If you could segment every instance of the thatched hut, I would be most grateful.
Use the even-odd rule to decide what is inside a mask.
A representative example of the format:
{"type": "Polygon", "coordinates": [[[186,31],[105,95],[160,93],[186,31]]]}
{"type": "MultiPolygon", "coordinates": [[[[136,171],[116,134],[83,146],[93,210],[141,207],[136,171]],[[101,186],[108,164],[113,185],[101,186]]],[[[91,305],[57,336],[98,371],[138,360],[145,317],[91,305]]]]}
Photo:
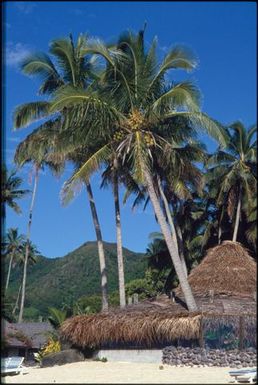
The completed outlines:
{"type": "MultiPolygon", "coordinates": [[[[238,242],[224,241],[222,244],[208,250],[207,254],[200,264],[193,269],[189,275],[188,280],[194,294],[201,297],[214,296],[221,296],[253,299],[256,294],[256,263],[253,258],[249,255],[247,250],[238,242]]],[[[181,294],[180,286],[176,291],[177,294],[181,294]]]]}
{"type": "Polygon", "coordinates": [[[175,295],[170,298],[164,294],[158,298],[130,305],[123,309],[115,309],[97,314],[76,316],[65,321],[61,328],[61,335],[72,344],[82,347],[97,347],[118,344],[122,346],[135,346],[150,347],[172,343],[179,339],[184,340],[199,341],[200,345],[204,343],[204,326],[212,329],[227,325],[234,328],[236,334],[240,336],[240,345],[244,343],[247,336],[250,332],[250,328],[255,328],[256,297],[254,294],[256,290],[256,263],[240,243],[226,241],[220,245],[208,251],[206,256],[200,264],[192,270],[189,276],[189,281],[196,299],[199,309],[197,313],[188,313],[180,288],[176,288],[175,295]]]}

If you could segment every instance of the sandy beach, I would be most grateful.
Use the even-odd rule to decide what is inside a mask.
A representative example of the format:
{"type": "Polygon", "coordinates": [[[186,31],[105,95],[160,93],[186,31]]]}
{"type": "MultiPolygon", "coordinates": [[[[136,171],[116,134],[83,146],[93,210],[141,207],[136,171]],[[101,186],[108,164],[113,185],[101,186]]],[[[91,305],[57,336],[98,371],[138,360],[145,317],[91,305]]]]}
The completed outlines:
{"type": "Polygon", "coordinates": [[[33,383],[71,383],[92,384],[96,383],[105,384],[117,384],[121,383],[134,384],[150,384],[154,383],[159,384],[226,384],[234,382],[228,373],[231,368],[207,367],[172,367],[164,364],[161,370],[159,364],[149,363],[101,362],[95,362],[87,361],[46,368],[40,368],[36,367],[26,368],[27,374],[22,374],[10,376],[6,376],[2,378],[2,383],[22,383],[26,384],[33,383]]]}

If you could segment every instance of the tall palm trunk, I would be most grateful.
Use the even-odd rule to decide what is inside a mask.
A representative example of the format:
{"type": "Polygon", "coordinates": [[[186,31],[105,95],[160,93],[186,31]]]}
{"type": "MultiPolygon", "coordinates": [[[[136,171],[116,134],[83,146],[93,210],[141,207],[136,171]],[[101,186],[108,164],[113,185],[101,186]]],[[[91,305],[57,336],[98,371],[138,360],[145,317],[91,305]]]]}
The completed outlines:
{"type": "Polygon", "coordinates": [[[241,189],[240,189],[238,201],[236,216],[234,230],[232,242],[233,241],[235,242],[237,240],[237,236],[239,225],[240,220],[241,206],[241,200],[242,196],[241,189]]]}
{"type": "Polygon", "coordinates": [[[220,224],[219,223],[218,232],[218,244],[222,244],[221,243],[222,229],[220,224]]]}
{"type": "Polygon", "coordinates": [[[182,266],[186,276],[188,274],[184,256],[183,253],[182,248],[179,247],[178,236],[171,213],[167,199],[163,190],[161,184],[160,178],[158,176],[158,184],[159,192],[163,201],[166,215],[171,229],[171,235],[182,264],[182,266]]]}
{"type": "Polygon", "coordinates": [[[18,307],[19,299],[22,286],[22,283],[19,288],[19,289],[15,305],[12,311],[12,314],[15,315],[16,310],[18,307]]]}
{"type": "Polygon", "coordinates": [[[5,291],[7,291],[9,284],[11,270],[14,256],[14,251],[12,251],[9,264],[8,268],[8,272],[7,276],[6,283],[5,291]]]}
{"type": "Polygon", "coordinates": [[[180,259],[182,263],[184,271],[186,275],[187,276],[188,276],[188,272],[186,263],[184,255],[183,238],[181,229],[179,224],[175,223],[175,230],[177,235],[178,243],[178,247],[180,259]]]}
{"type": "Polygon", "coordinates": [[[119,199],[118,184],[117,163],[117,159],[114,160],[113,183],[113,189],[115,208],[116,231],[117,241],[117,252],[118,270],[119,288],[120,306],[121,308],[125,307],[126,303],[125,291],[124,268],[123,254],[122,245],[121,222],[120,211],[119,199]]]}
{"type": "Polygon", "coordinates": [[[95,230],[97,242],[99,259],[100,266],[101,280],[102,303],[102,311],[104,311],[108,309],[108,301],[107,278],[107,274],[105,256],[101,231],[95,203],[90,183],[91,182],[87,181],[85,183],[91,210],[93,222],[95,230]]]}
{"type": "Polygon", "coordinates": [[[222,207],[221,210],[218,221],[218,244],[221,244],[222,230],[222,222],[224,211],[222,207]]]}
{"type": "Polygon", "coordinates": [[[195,300],[192,293],[191,288],[188,282],[178,254],[178,251],[172,238],[170,230],[162,211],[160,204],[155,191],[152,178],[149,172],[144,168],[144,173],[146,184],[148,191],[154,210],[155,214],[157,218],[166,243],[178,278],[184,295],[187,306],[189,311],[194,311],[198,310],[195,300]]]}
{"type": "Polygon", "coordinates": [[[26,282],[27,274],[27,269],[29,253],[29,245],[31,228],[32,220],[32,216],[35,199],[38,182],[39,172],[39,168],[36,164],[33,192],[32,196],[30,209],[29,214],[29,218],[27,230],[26,244],[25,255],[24,264],[23,275],[22,286],[21,295],[21,299],[20,310],[18,320],[19,323],[22,322],[23,318],[24,307],[25,297],[26,282]]]}

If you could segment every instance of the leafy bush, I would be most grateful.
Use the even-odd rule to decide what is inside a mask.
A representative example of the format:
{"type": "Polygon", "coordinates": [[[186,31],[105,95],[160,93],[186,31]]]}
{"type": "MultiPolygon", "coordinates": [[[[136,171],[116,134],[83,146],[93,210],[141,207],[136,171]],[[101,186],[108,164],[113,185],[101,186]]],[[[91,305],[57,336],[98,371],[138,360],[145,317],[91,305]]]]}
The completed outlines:
{"type": "Polygon", "coordinates": [[[27,320],[34,321],[38,321],[39,319],[40,313],[36,308],[31,306],[32,307],[28,307],[24,308],[24,319],[27,320]]]}
{"type": "Polygon", "coordinates": [[[102,358],[97,357],[93,360],[95,361],[102,362],[107,362],[108,361],[106,357],[102,357],[102,358]]]}
{"type": "Polygon", "coordinates": [[[60,351],[61,351],[61,346],[59,341],[51,337],[48,341],[46,345],[37,353],[34,354],[35,360],[39,362],[41,362],[42,358],[47,355],[51,353],[56,353],[60,351]]]}
{"type": "Polygon", "coordinates": [[[79,307],[80,311],[80,314],[87,314],[96,313],[101,311],[102,304],[101,303],[101,296],[99,295],[92,295],[90,296],[83,296],[79,298],[76,304],[77,310],[79,307]]]}

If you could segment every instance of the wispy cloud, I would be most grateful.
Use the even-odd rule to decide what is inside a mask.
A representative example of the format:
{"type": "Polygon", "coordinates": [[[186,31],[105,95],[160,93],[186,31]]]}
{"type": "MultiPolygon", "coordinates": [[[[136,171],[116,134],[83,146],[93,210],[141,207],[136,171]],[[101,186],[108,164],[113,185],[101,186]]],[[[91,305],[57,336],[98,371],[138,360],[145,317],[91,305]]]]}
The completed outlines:
{"type": "Polygon", "coordinates": [[[19,1],[14,3],[15,7],[22,13],[26,15],[32,13],[37,6],[37,3],[33,2],[23,2],[19,1]]]}
{"type": "Polygon", "coordinates": [[[18,66],[22,59],[30,53],[30,52],[29,48],[25,45],[19,42],[18,43],[8,42],[6,46],[5,53],[5,61],[6,65],[15,67],[18,66]]]}

